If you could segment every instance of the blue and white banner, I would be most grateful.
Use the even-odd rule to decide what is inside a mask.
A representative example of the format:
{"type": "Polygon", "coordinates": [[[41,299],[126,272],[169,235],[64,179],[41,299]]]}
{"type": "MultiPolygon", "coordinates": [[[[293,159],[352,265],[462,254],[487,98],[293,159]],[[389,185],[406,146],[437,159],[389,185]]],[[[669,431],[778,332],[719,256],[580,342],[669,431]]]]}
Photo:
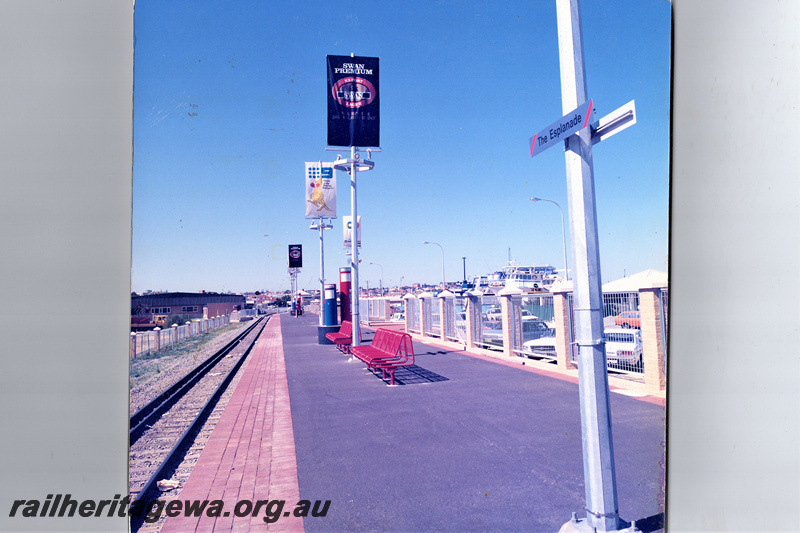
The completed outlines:
{"type": "MultiPolygon", "coordinates": [[[[352,216],[343,216],[343,229],[344,245],[345,249],[352,249],[352,216]]],[[[358,241],[357,244],[360,248],[361,244],[361,216],[357,216],[357,237],[358,241]]]]}
{"type": "Polygon", "coordinates": [[[333,163],[311,162],[305,162],[305,195],[306,203],[305,218],[336,218],[336,174],[333,167],[333,163]]]}

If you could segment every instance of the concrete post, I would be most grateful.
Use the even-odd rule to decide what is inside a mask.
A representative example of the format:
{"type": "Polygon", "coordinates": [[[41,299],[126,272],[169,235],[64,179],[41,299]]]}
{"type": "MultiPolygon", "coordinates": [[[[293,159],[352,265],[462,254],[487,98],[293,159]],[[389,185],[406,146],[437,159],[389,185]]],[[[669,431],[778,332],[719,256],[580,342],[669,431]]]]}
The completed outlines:
{"type": "Polygon", "coordinates": [[[136,354],[136,333],[131,331],[130,358],[132,360],[135,358],[136,354]]]}
{"type": "Polygon", "coordinates": [[[571,293],[571,283],[563,283],[552,288],[554,307],[556,360],[557,368],[564,370],[575,369],[576,365],[571,360],[571,319],[568,300],[571,293]]]}
{"type": "Polygon", "coordinates": [[[154,327],[155,337],[155,350],[156,352],[160,351],[161,347],[161,328],[157,327],[155,329],[154,327]]]}
{"type": "Polygon", "coordinates": [[[663,334],[660,314],[661,314],[659,295],[660,290],[667,285],[655,284],[653,286],[639,289],[639,305],[643,351],[643,366],[646,391],[650,393],[659,393],[664,391],[666,387],[665,363],[665,349],[663,341],[663,334]]]}
{"type": "Polygon", "coordinates": [[[413,304],[412,302],[415,298],[414,294],[408,293],[403,297],[404,303],[404,319],[405,332],[408,333],[410,332],[411,316],[411,308],[413,304]]]}
{"type": "Polygon", "coordinates": [[[439,301],[440,329],[441,340],[448,340],[448,331],[454,331],[455,323],[454,300],[455,294],[449,291],[443,291],[438,295],[439,301]]]}
{"type": "Polygon", "coordinates": [[[504,287],[497,295],[500,300],[501,308],[501,317],[503,329],[503,352],[505,356],[510,357],[515,356],[514,347],[521,347],[522,341],[521,306],[521,295],[524,293],[519,289],[515,287],[504,287]],[[516,296],[516,305],[514,302],[516,296]]]}
{"type": "Polygon", "coordinates": [[[391,302],[389,298],[385,298],[383,301],[383,316],[385,321],[391,320],[390,319],[392,313],[391,306],[391,302]]]}
{"type": "Polygon", "coordinates": [[[479,347],[477,343],[482,340],[480,333],[482,326],[482,293],[476,290],[465,292],[466,300],[466,338],[467,348],[479,347]]]}

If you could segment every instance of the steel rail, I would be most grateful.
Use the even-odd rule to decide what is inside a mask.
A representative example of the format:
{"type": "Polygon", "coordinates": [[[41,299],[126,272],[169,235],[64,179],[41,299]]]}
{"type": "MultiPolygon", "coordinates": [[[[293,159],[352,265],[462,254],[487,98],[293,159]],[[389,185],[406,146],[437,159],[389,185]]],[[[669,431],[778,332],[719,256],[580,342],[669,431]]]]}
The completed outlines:
{"type": "MultiPolygon", "coordinates": [[[[131,530],[136,532],[143,523],[146,511],[144,507],[148,502],[148,498],[157,488],[157,482],[162,479],[167,479],[173,474],[178,465],[177,459],[201,428],[210,415],[220,398],[251,351],[266,325],[265,321],[258,333],[234,366],[201,409],[196,417],[183,433],[162,462],[138,492],[136,498],[131,501],[129,514],[131,530]]],[[[247,329],[249,333],[262,320],[260,320],[247,329]]]]}
{"type": "Polygon", "coordinates": [[[261,318],[256,321],[243,332],[239,334],[222,348],[192,370],[170,387],[156,397],[130,417],[129,432],[129,445],[134,444],[144,432],[151,425],[181,398],[223,358],[231,351],[261,322],[261,318]]]}

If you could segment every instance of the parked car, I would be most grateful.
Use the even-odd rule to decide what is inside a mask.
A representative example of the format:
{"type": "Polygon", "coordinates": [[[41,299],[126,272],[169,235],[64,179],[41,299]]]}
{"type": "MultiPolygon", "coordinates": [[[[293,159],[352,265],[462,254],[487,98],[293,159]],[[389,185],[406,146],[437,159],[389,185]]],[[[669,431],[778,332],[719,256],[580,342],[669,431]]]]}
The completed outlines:
{"type": "Polygon", "coordinates": [[[522,351],[524,355],[531,356],[540,356],[554,358],[556,357],[556,340],[554,336],[546,336],[540,338],[524,342],[522,346],[522,351]]]}
{"type": "Polygon", "coordinates": [[[615,324],[624,328],[640,328],[641,321],[640,320],[640,311],[627,311],[629,312],[624,312],[615,317],[615,324]]]}
{"type": "Polygon", "coordinates": [[[483,319],[487,321],[500,321],[502,316],[502,312],[500,307],[496,307],[490,309],[483,314],[483,319]]]}
{"type": "Polygon", "coordinates": [[[605,339],[606,355],[608,363],[615,364],[624,364],[634,366],[640,366],[642,361],[643,347],[642,340],[640,331],[627,328],[625,329],[605,329],[605,339]]]}
{"type": "Polygon", "coordinates": [[[405,317],[404,312],[396,312],[390,317],[390,322],[403,322],[405,321],[405,317]]]}
{"type": "MultiPolygon", "coordinates": [[[[486,321],[498,321],[502,320],[502,312],[500,308],[493,308],[483,314],[483,319],[486,321]]],[[[526,309],[520,309],[520,316],[525,317],[532,317],[537,318],[531,312],[526,309]]]]}

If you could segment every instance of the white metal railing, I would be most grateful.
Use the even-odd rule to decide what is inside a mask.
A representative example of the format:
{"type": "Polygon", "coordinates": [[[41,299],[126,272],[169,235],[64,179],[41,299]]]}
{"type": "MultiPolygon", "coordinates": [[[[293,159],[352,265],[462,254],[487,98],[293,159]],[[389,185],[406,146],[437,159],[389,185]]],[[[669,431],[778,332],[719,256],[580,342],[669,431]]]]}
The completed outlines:
{"type": "Polygon", "coordinates": [[[454,316],[452,333],[448,331],[448,339],[460,342],[466,343],[467,339],[466,308],[466,299],[462,296],[458,296],[452,299],[452,303],[454,316]]]}
{"type": "Polygon", "coordinates": [[[408,325],[409,331],[416,333],[421,333],[420,324],[420,310],[419,299],[415,297],[410,297],[405,300],[406,304],[406,315],[409,326],[408,325]]]}
{"type": "Polygon", "coordinates": [[[502,351],[504,346],[503,337],[500,300],[497,296],[489,294],[481,296],[481,324],[476,328],[475,335],[475,344],[483,348],[502,351]]]}
{"type": "Polygon", "coordinates": [[[426,299],[426,304],[429,300],[430,302],[428,309],[430,318],[428,329],[428,334],[434,336],[441,336],[441,323],[439,298],[432,298],[426,299]]]}

